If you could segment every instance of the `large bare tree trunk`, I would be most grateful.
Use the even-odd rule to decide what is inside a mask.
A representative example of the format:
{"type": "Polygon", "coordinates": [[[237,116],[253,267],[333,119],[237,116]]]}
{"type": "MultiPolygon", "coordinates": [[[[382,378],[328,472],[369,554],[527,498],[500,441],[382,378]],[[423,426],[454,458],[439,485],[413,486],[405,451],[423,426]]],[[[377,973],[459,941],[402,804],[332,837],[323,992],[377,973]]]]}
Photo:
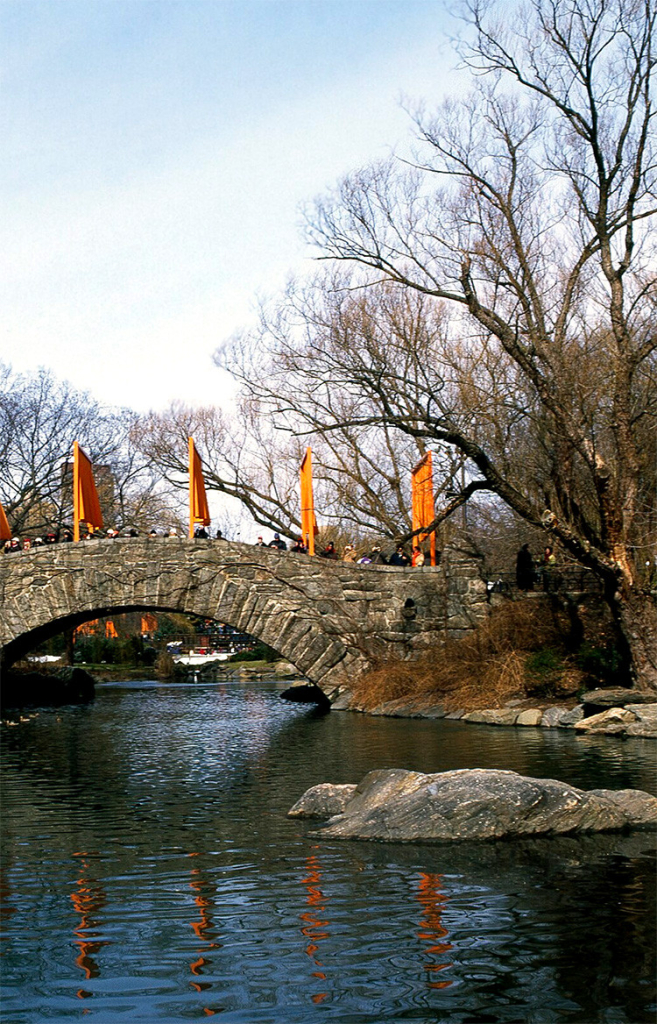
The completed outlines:
{"type": "Polygon", "coordinates": [[[624,637],[628,645],[632,666],[635,688],[647,691],[653,691],[657,696],[657,602],[650,594],[632,592],[628,595],[623,595],[617,605],[617,617],[624,637]]]}

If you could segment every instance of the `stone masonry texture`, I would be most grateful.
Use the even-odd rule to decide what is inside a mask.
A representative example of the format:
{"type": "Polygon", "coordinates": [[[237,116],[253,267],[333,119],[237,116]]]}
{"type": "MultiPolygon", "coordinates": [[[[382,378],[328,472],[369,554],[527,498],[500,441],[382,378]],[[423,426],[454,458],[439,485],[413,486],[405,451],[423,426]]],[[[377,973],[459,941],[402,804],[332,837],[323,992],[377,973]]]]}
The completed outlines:
{"type": "Polygon", "coordinates": [[[51,635],[93,618],[135,610],[157,610],[194,614],[227,623],[268,643],[331,698],[376,656],[394,654],[409,658],[443,636],[457,636],[477,625],[487,613],[486,589],[474,560],[447,549],[439,566],[416,569],[371,565],[359,566],[243,544],[209,540],[150,537],[96,540],[49,546],[0,558],[0,655],[6,665],[51,635]]]}

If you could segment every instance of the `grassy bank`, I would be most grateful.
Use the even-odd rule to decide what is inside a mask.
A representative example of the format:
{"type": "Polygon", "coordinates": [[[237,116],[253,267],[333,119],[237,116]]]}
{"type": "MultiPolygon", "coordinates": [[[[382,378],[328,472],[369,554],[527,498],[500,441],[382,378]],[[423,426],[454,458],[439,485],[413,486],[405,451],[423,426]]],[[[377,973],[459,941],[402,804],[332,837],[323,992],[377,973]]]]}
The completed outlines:
{"type": "Polygon", "coordinates": [[[414,661],[395,659],[379,663],[355,682],[353,693],[356,703],[365,710],[371,710],[385,702],[402,699],[441,703],[448,711],[460,709],[476,710],[503,706],[508,700],[532,698],[537,701],[566,700],[596,686],[622,683],[621,660],[613,630],[608,623],[587,624],[588,628],[573,619],[572,609],[538,607],[530,602],[511,602],[494,610],[479,628],[459,639],[449,639],[438,648],[430,648],[414,661]]]}
{"type": "Polygon", "coordinates": [[[98,681],[147,680],[154,680],[158,678],[154,666],[139,666],[113,665],[93,663],[76,663],[76,667],[81,668],[88,672],[98,681]]]}

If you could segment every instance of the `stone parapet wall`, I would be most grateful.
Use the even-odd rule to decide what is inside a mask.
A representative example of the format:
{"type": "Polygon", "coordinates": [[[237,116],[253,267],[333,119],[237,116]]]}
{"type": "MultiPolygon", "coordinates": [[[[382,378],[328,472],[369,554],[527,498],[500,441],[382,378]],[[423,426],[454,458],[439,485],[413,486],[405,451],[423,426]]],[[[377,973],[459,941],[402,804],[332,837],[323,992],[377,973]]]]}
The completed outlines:
{"type": "Polygon", "coordinates": [[[442,636],[460,634],[476,625],[487,613],[486,588],[475,561],[453,550],[445,552],[440,566],[414,569],[372,565],[360,566],[242,544],[218,541],[147,537],[60,544],[0,558],[0,648],[7,664],[50,635],[94,618],[130,610],[159,610],[194,614],[223,621],[268,643],[328,693],[349,681],[376,656],[397,652],[407,657],[442,636]]]}

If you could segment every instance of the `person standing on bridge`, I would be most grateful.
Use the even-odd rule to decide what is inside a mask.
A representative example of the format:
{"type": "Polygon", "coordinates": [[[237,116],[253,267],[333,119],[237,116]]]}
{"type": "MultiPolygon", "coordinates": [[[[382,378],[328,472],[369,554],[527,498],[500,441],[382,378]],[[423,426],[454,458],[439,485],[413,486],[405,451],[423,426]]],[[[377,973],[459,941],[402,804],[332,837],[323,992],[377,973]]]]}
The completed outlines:
{"type": "Polygon", "coordinates": [[[414,569],[420,567],[425,564],[425,554],[421,547],[417,545],[412,549],[412,554],[410,558],[410,563],[414,569]]]}
{"type": "Polygon", "coordinates": [[[516,581],[518,589],[524,591],[530,591],[534,590],[535,570],[534,561],[530,551],[528,543],[525,543],[518,552],[516,560],[516,581]]]}
{"type": "Polygon", "coordinates": [[[543,588],[546,592],[552,590],[557,590],[559,583],[559,577],[555,570],[557,560],[552,546],[546,546],[544,550],[541,575],[542,579],[543,588]]]}
{"type": "Polygon", "coordinates": [[[268,546],[279,550],[287,550],[287,544],[280,537],[279,533],[275,533],[273,539],[268,546]]]}
{"type": "Polygon", "coordinates": [[[412,567],[420,567],[424,566],[425,562],[425,556],[421,548],[417,544],[413,549],[411,560],[412,567]]]}
{"type": "Polygon", "coordinates": [[[410,558],[405,552],[402,544],[397,546],[397,547],[395,552],[390,556],[389,564],[392,565],[403,567],[410,565],[410,558]]]}

